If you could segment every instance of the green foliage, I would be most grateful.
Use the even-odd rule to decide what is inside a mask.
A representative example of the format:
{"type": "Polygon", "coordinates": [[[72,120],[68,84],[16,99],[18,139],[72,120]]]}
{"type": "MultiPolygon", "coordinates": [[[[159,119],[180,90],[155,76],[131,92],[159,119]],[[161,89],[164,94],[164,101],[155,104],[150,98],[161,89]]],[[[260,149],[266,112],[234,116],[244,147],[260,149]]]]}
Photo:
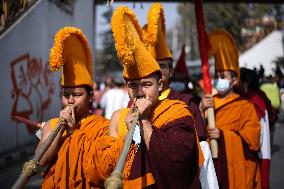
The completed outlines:
{"type": "MultiPolygon", "coordinates": [[[[234,3],[207,3],[203,5],[205,23],[206,27],[206,31],[209,32],[215,29],[220,28],[224,29],[231,33],[237,42],[238,46],[242,46],[247,40],[241,36],[241,30],[247,18],[260,19],[264,16],[273,16],[277,19],[280,19],[281,15],[281,6],[278,4],[256,4],[234,3]]],[[[194,47],[192,47],[192,44],[189,44],[194,52],[191,52],[189,58],[192,59],[198,58],[198,47],[196,25],[196,20],[194,8],[194,4],[181,4],[178,8],[178,12],[180,15],[181,20],[178,25],[179,31],[186,31],[184,32],[180,32],[179,37],[179,44],[182,44],[185,40],[189,43],[188,41],[196,43],[194,47]],[[183,30],[186,25],[187,31],[183,30]]]]}
{"type": "Polygon", "coordinates": [[[247,4],[243,4],[239,3],[241,4],[205,4],[204,7],[204,14],[206,26],[207,31],[211,31],[215,29],[220,28],[224,29],[231,33],[238,43],[241,44],[243,43],[240,33],[241,33],[241,28],[243,25],[245,19],[248,18],[248,6],[247,4]]]}
{"type": "Polygon", "coordinates": [[[122,67],[118,60],[114,43],[113,34],[111,28],[110,29],[111,20],[113,9],[111,6],[107,11],[103,13],[103,16],[104,20],[102,24],[107,25],[107,29],[99,34],[102,42],[102,49],[97,51],[96,56],[96,71],[98,75],[104,75],[108,72],[110,72],[123,69],[122,68],[122,67]]]}

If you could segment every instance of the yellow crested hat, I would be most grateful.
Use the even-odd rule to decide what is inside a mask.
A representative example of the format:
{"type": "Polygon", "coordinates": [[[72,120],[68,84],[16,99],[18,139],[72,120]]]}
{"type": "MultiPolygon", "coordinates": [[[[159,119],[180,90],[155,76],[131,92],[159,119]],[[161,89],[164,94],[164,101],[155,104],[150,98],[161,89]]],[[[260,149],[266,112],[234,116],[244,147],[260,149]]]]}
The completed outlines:
{"type": "Polygon", "coordinates": [[[63,66],[61,84],[64,87],[72,87],[82,85],[86,85],[93,86],[93,71],[91,50],[88,44],[87,39],[80,29],[73,27],[64,27],[57,32],[55,36],[54,42],[54,46],[50,49],[50,67],[51,71],[58,70],[63,66]]]}
{"type": "Polygon", "coordinates": [[[131,79],[141,79],[146,77],[150,75],[155,72],[160,72],[160,68],[157,62],[151,55],[147,50],[144,43],[141,26],[139,24],[134,12],[127,7],[123,6],[116,8],[112,17],[112,29],[116,48],[118,57],[120,61],[124,67],[123,74],[124,78],[131,79]]]}
{"type": "Polygon", "coordinates": [[[210,53],[209,51],[209,56],[214,56],[215,60],[215,67],[216,71],[233,71],[237,73],[238,79],[240,76],[240,72],[238,58],[239,60],[239,54],[237,46],[231,34],[226,31],[221,29],[219,29],[212,31],[209,35],[209,39],[211,46],[210,53]]]}
{"type": "Polygon", "coordinates": [[[165,23],[164,10],[163,6],[159,3],[153,3],[149,10],[147,20],[148,24],[143,27],[143,34],[146,40],[146,43],[148,47],[148,49],[152,56],[157,60],[161,60],[170,59],[172,60],[172,55],[168,47],[166,39],[166,27],[165,23]]]}

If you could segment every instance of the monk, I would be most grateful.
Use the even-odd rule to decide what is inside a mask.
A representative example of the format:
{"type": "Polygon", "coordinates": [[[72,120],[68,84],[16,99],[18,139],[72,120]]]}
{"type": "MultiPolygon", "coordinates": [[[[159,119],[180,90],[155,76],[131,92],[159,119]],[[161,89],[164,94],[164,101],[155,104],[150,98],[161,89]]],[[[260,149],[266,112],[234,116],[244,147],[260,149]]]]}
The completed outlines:
{"type": "Polygon", "coordinates": [[[143,27],[143,33],[146,39],[148,39],[150,45],[149,45],[148,49],[151,54],[156,60],[161,68],[163,87],[159,99],[162,100],[166,98],[174,100],[179,100],[184,102],[191,108],[196,125],[198,135],[200,140],[206,140],[207,136],[206,135],[205,123],[201,115],[200,111],[198,107],[194,102],[194,100],[192,96],[188,94],[182,94],[176,91],[170,87],[170,82],[174,72],[173,65],[173,57],[168,47],[166,39],[166,28],[164,14],[164,10],[163,6],[159,3],[153,3],[150,8],[148,15],[148,24],[143,27]]]}
{"type": "Polygon", "coordinates": [[[162,90],[162,84],[160,67],[156,61],[147,50],[142,41],[142,30],[133,11],[125,7],[119,7],[114,12],[112,19],[112,29],[114,34],[115,44],[120,61],[124,66],[123,74],[130,98],[133,102],[131,108],[121,109],[113,113],[110,122],[109,134],[123,141],[134,118],[135,111],[139,111],[139,120],[135,128],[133,142],[129,151],[123,173],[124,188],[129,188],[133,189],[138,188],[177,188],[181,189],[190,188],[199,188],[199,160],[202,164],[202,154],[199,149],[199,145],[192,113],[186,104],[182,101],[165,99],[159,101],[159,97],[162,90]]]}
{"type": "MultiPolygon", "coordinates": [[[[65,121],[66,130],[58,134],[38,164],[41,166],[48,166],[43,175],[43,179],[42,188],[103,188],[104,179],[109,176],[115,165],[114,159],[109,157],[115,157],[116,152],[115,143],[117,140],[111,137],[103,138],[108,135],[108,129],[109,121],[104,118],[89,113],[89,109],[92,102],[93,93],[92,86],[93,85],[92,62],[90,50],[85,37],[81,31],[77,28],[71,27],[65,27],[56,34],[54,47],[51,49],[50,60],[50,65],[51,69],[59,69],[63,64],[63,69],[61,85],[61,89],[62,109],[58,116],[65,121]]],[[[60,120],[56,118],[48,121],[44,126],[41,132],[41,139],[36,150],[37,152],[54,129],[60,120]]]]}
{"type": "Polygon", "coordinates": [[[258,155],[260,159],[260,163],[261,183],[262,189],[269,189],[269,176],[270,178],[269,172],[271,155],[270,142],[269,119],[268,115],[269,115],[267,110],[271,108],[271,104],[265,102],[267,98],[264,92],[259,89],[259,83],[257,73],[253,70],[245,68],[240,68],[240,77],[239,94],[245,98],[252,102],[256,110],[261,127],[260,147],[261,145],[260,151],[258,155]]]}
{"type": "Polygon", "coordinates": [[[238,86],[239,80],[238,52],[231,36],[228,32],[221,30],[215,30],[209,36],[213,50],[213,54],[215,58],[215,71],[214,86],[218,93],[213,98],[211,95],[207,95],[202,99],[200,108],[204,111],[209,107],[214,107],[216,123],[216,128],[212,128],[208,129],[209,138],[218,140],[219,145],[224,145],[226,157],[223,160],[220,156],[214,163],[217,170],[219,166],[225,163],[227,167],[228,176],[225,172],[217,172],[218,179],[220,188],[239,189],[248,189],[261,188],[261,182],[260,178],[258,153],[260,149],[260,126],[257,114],[254,105],[234,92],[234,89],[238,86]],[[224,181],[226,177],[228,178],[228,186],[224,181]]]}

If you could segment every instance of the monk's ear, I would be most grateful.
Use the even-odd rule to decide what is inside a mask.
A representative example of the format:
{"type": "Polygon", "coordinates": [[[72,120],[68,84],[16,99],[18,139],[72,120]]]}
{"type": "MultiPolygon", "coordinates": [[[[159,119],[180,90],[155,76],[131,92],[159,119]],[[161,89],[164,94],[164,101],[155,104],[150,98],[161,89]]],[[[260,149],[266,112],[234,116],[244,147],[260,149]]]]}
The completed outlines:
{"type": "Polygon", "coordinates": [[[239,81],[237,77],[233,77],[232,82],[233,80],[233,86],[238,86],[239,85],[239,81]]]}
{"type": "Polygon", "coordinates": [[[159,88],[159,92],[161,92],[163,88],[163,84],[162,79],[159,79],[158,84],[159,88]]]}

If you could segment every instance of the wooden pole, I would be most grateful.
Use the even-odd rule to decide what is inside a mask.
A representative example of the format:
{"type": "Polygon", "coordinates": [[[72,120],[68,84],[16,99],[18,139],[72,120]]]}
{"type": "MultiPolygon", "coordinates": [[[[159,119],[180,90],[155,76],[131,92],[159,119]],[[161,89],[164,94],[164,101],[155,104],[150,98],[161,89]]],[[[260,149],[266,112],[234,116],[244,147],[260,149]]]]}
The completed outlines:
{"type": "Polygon", "coordinates": [[[32,159],[28,161],[24,164],[22,172],[20,176],[17,180],[12,187],[12,189],[23,189],[26,184],[29,180],[31,176],[35,175],[38,171],[38,163],[41,159],[44,154],[47,150],[48,148],[54,140],[55,138],[58,134],[59,133],[65,130],[65,125],[67,124],[64,118],[60,118],[60,120],[56,128],[49,136],[47,140],[43,144],[40,148],[39,150],[32,159]]]}
{"type": "Polygon", "coordinates": [[[129,149],[133,139],[133,136],[135,128],[138,122],[139,114],[138,110],[136,110],[135,113],[134,120],[132,121],[130,129],[124,143],[123,149],[116,166],[110,177],[107,178],[104,184],[105,188],[108,189],[122,189],[123,187],[123,179],[122,177],[124,166],[126,162],[126,158],[128,154],[129,149]]]}
{"type": "MultiPolygon", "coordinates": [[[[202,65],[202,69],[204,86],[205,92],[206,94],[210,94],[212,93],[212,89],[210,75],[210,66],[208,60],[208,50],[210,46],[207,36],[205,28],[203,11],[202,0],[194,0],[196,18],[197,22],[198,38],[199,45],[199,49],[202,65]]],[[[208,109],[208,127],[211,128],[215,128],[215,120],[214,109],[213,107],[208,109]]],[[[210,146],[213,159],[218,157],[218,144],[216,139],[211,139],[210,142],[210,146]]]]}

